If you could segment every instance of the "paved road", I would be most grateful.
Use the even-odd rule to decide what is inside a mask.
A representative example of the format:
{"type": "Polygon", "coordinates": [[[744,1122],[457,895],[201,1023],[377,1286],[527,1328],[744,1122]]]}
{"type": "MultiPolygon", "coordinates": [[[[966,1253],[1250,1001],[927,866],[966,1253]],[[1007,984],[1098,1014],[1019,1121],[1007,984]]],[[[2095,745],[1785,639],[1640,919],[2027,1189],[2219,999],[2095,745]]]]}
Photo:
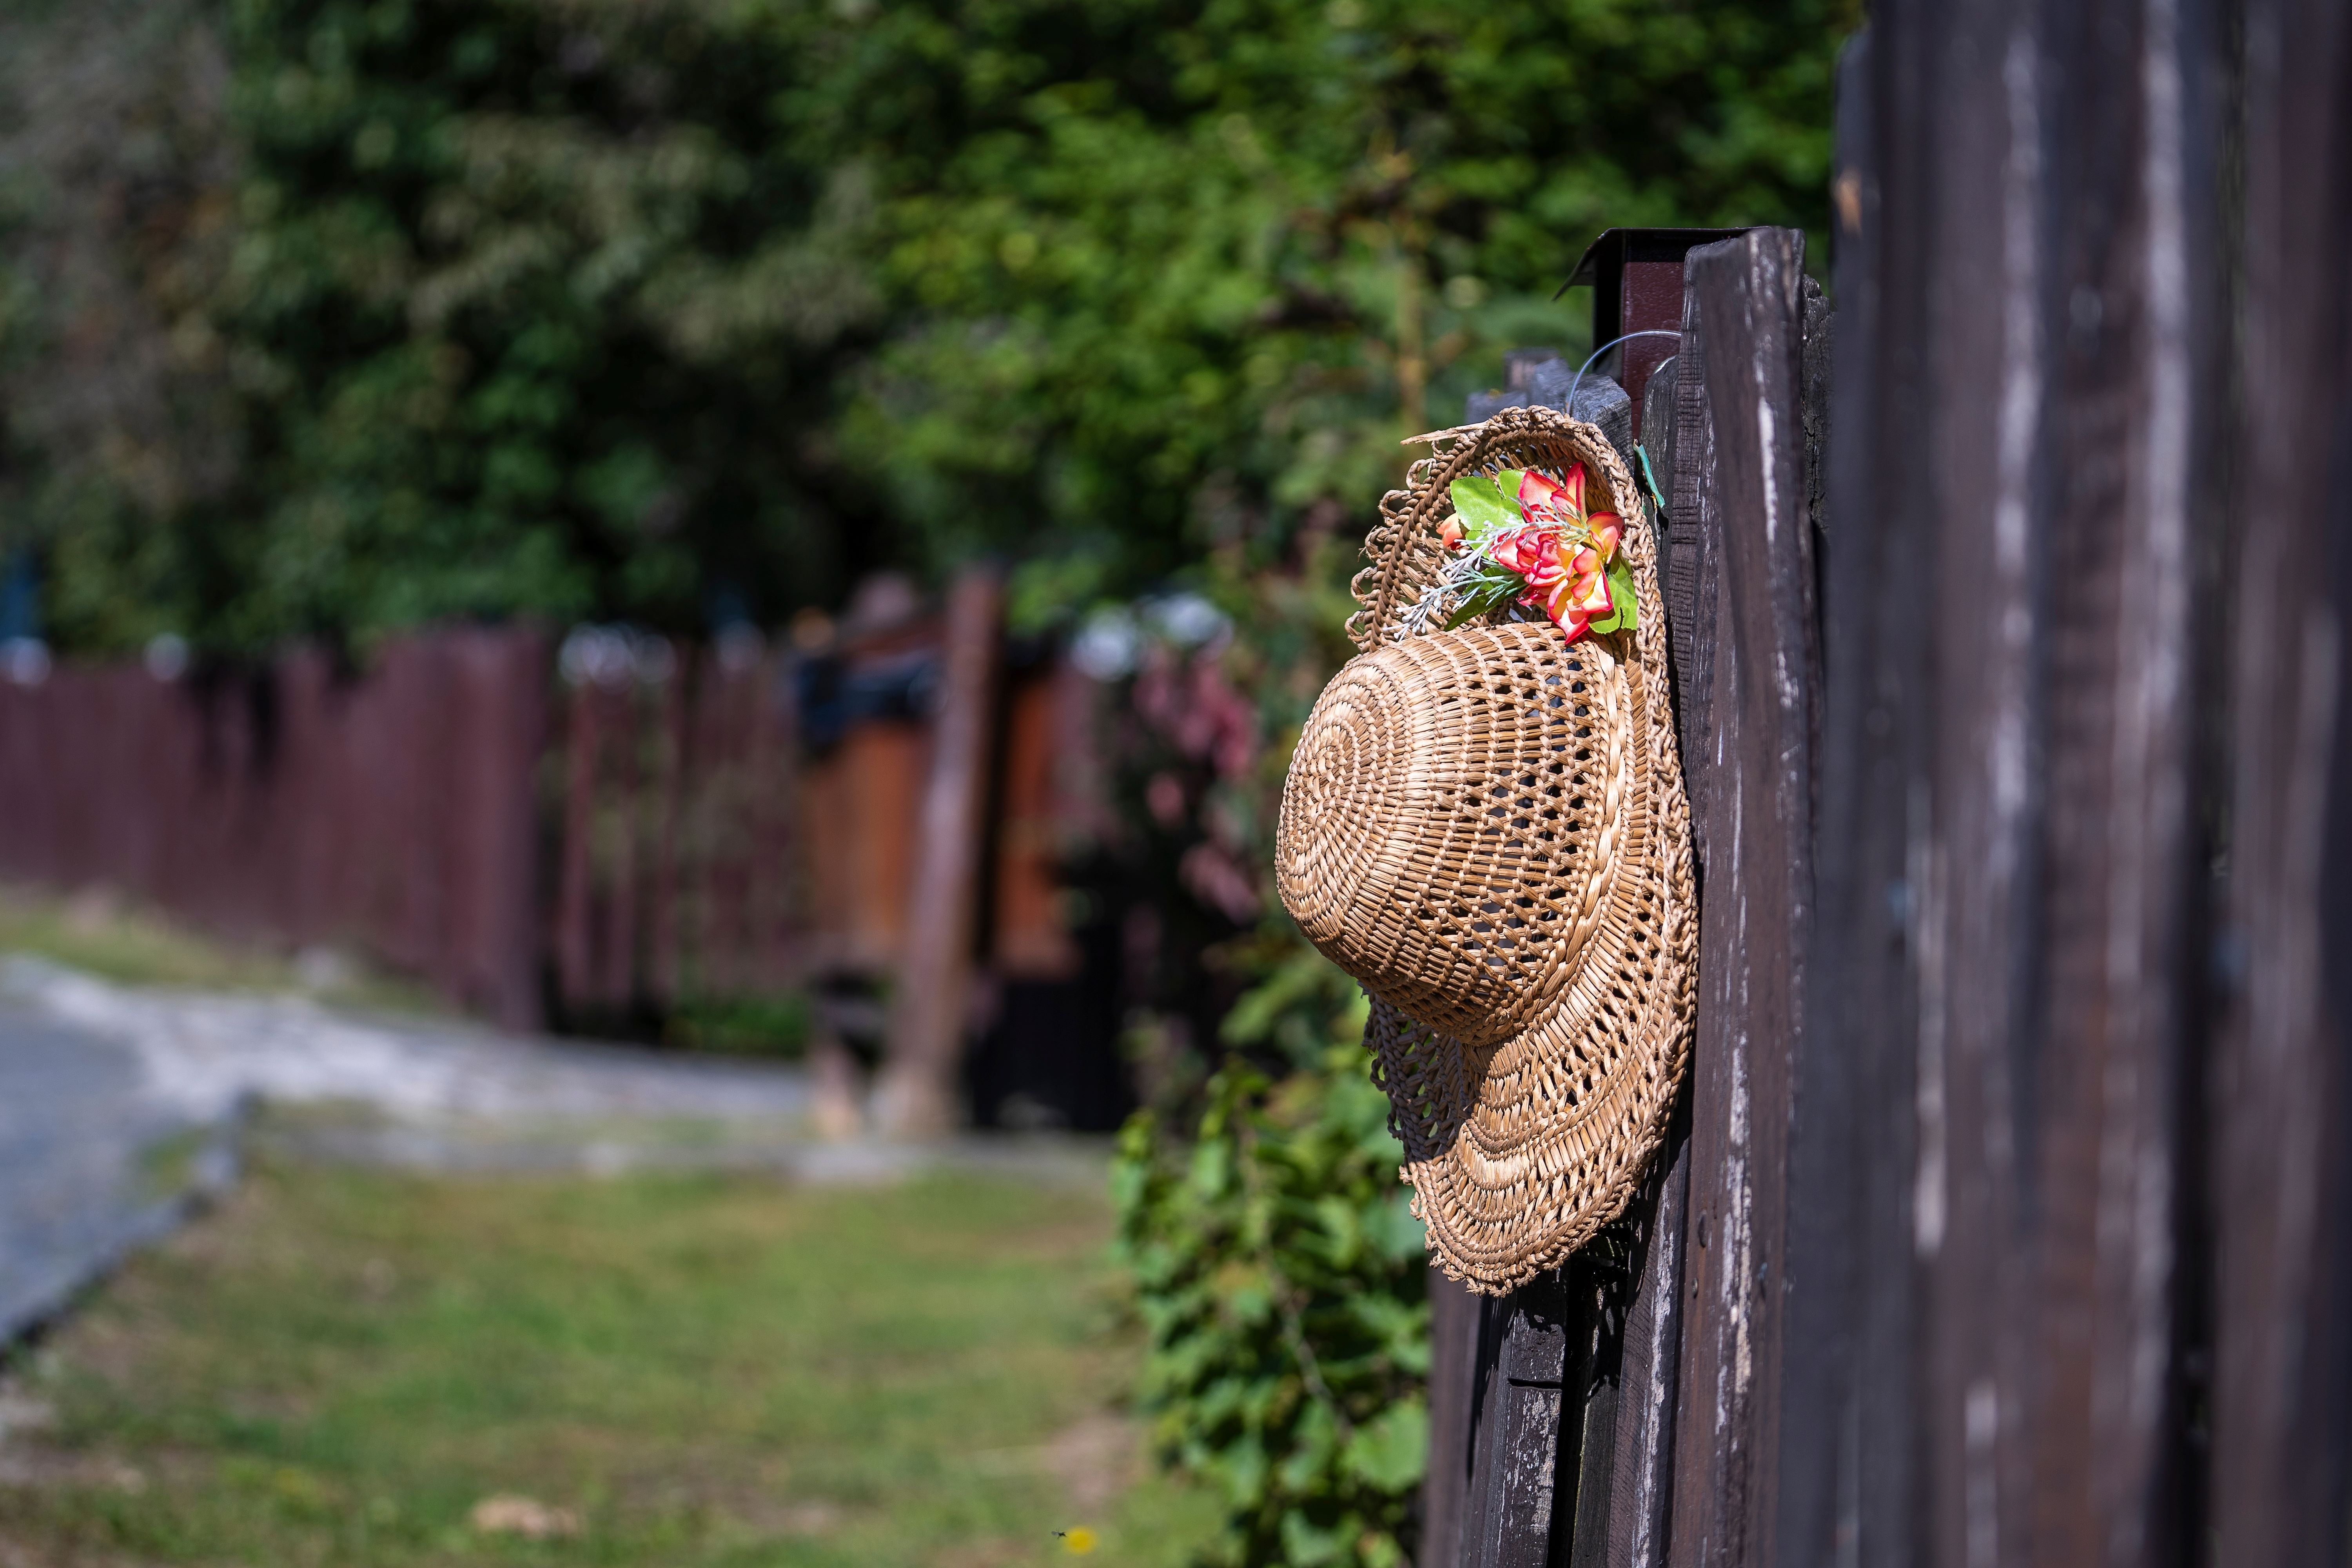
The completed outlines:
{"type": "Polygon", "coordinates": [[[645,1163],[782,1163],[785,1151],[805,1150],[805,1081],[790,1068],[684,1060],[639,1050],[515,1038],[467,1026],[341,1015],[300,997],[218,994],[119,986],[34,959],[0,959],[0,1344],[56,1312],[131,1247],[167,1232],[209,1191],[233,1181],[240,1122],[253,1105],[270,1107],[257,1134],[300,1153],[431,1168],[614,1170],[645,1163]]]}
{"type": "Polygon", "coordinates": [[[21,1003],[0,1003],[0,1343],[63,1309],[76,1292],[130,1248],[162,1234],[178,1221],[190,1199],[231,1175],[230,1145],[204,1124],[147,1095],[140,1058],[128,1045],[59,1023],[21,1003]]]}

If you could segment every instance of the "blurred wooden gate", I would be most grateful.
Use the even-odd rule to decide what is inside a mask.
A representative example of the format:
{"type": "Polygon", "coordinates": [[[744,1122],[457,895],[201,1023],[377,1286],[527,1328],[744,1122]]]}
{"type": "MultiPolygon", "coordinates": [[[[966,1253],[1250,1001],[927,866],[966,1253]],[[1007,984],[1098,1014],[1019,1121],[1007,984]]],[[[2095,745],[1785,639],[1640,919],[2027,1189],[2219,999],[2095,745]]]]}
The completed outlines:
{"type": "Polygon", "coordinates": [[[560,731],[555,747],[560,856],[550,925],[559,998],[568,1012],[614,1020],[642,1007],[689,994],[738,995],[786,990],[795,977],[800,912],[794,878],[798,772],[783,661],[753,637],[698,647],[610,628],[582,628],[568,638],[561,668],[560,731]]]}

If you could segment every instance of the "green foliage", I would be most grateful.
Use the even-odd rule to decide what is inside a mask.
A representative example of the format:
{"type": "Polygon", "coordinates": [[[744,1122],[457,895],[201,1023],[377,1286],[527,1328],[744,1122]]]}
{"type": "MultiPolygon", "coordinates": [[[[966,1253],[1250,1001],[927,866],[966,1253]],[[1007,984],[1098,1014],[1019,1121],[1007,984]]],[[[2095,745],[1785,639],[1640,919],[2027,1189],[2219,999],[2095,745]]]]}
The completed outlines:
{"type": "Polygon", "coordinates": [[[870,180],[850,150],[811,162],[773,109],[808,74],[792,8],[683,3],[641,7],[414,0],[238,0],[232,12],[236,114],[248,143],[246,223],[229,312],[264,384],[254,404],[258,524],[236,550],[230,641],[297,627],[367,632],[438,616],[526,610],[694,626],[722,595],[772,615],[838,587],[833,548],[872,531],[803,450],[825,422],[833,366],[844,344],[880,307],[863,262],[876,215],[870,180]]]}
{"type": "MultiPolygon", "coordinates": [[[[1021,552],[1077,550],[1115,563],[1114,589],[1229,546],[1274,562],[1300,531],[1362,517],[1395,476],[1399,437],[1438,423],[1521,342],[1582,342],[1581,315],[1547,301],[1584,242],[1609,223],[1818,221],[1825,203],[1830,66],[1844,5],[1815,0],[1766,6],[1567,0],[1517,7],[1355,0],[1317,5],[1239,0],[1175,10],[1118,0],[887,6],[876,31],[965,40],[929,67],[931,99],[964,107],[961,134],[924,144],[919,191],[885,202],[889,286],[909,316],[862,371],[843,429],[846,449],[887,470],[894,511],[935,542],[982,538],[1021,552]]],[[[887,191],[908,175],[883,159],[887,191]]]]}
{"type": "Polygon", "coordinates": [[[1444,418],[1516,342],[1580,342],[1580,316],[1548,298],[1584,240],[1607,223],[1790,221],[1822,224],[1832,56],[1852,1],[1558,0],[1500,9],[1465,0],[96,0],[10,23],[6,280],[0,292],[0,391],[7,409],[0,534],[45,552],[59,640],[116,647],[169,625],[212,647],[250,647],[293,631],[360,638],[435,616],[523,613],[636,619],[680,630],[734,613],[772,623],[887,561],[928,568],[976,548],[1054,562],[1024,602],[1034,621],[1184,572],[1216,547],[1276,562],[1298,536],[1360,517],[1393,475],[1397,437],[1444,418]],[[95,405],[79,392],[114,366],[134,385],[95,405]]]}
{"type": "Polygon", "coordinates": [[[797,1058],[804,1053],[809,1027],[809,1005],[803,994],[790,993],[780,995],[699,995],[688,997],[672,1005],[665,1020],[664,1041],[682,1048],[724,1054],[797,1058]]]}
{"type": "MultiPolygon", "coordinates": [[[[1410,1505],[1424,1468],[1428,1432],[1422,1389],[1429,1356],[1423,1233],[1396,1175],[1402,1151],[1387,1129],[1388,1102],[1367,1079],[1360,1043],[1335,1039],[1314,1068],[1276,1082],[1238,1057],[1208,1080],[1205,1110],[1191,1140],[1172,1139],[1151,1112],[1140,1113],[1123,1132],[1115,1179],[1122,1255],[1134,1274],[1151,1346],[1141,1391],[1163,1453],[1220,1489],[1228,1522],[1216,1561],[1237,1563],[1397,1565],[1411,1555],[1410,1505]]],[[[1360,1032],[1361,997],[1335,1020],[1335,1035],[1360,1032]]]]}
{"type": "Polygon", "coordinates": [[[235,399],[226,395],[231,354],[215,317],[234,248],[236,166],[224,122],[228,65],[201,0],[36,0],[0,9],[0,551],[39,550],[49,564],[46,613],[50,636],[76,647],[131,646],[181,623],[191,600],[187,544],[220,518],[239,468],[241,437],[235,399]]]}
{"type": "MultiPolygon", "coordinates": [[[[1412,1556],[1412,1505],[1425,1464],[1428,1339],[1423,1237],[1398,1174],[1402,1155],[1360,1043],[1366,1006],[1360,988],[1304,942],[1266,889],[1259,920],[1213,946],[1194,970],[1169,964],[1164,1006],[1240,980],[1244,985],[1214,1026],[1222,1061],[1213,1070],[1164,1072],[1156,1101],[1125,1128],[1114,1175],[1120,1242],[1152,1348],[1141,1391],[1164,1458],[1213,1484],[1224,1505],[1224,1531],[1204,1560],[1225,1563],[1390,1565],[1412,1556]]],[[[1192,812],[1156,831],[1173,839],[1153,863],[1181,867],[1209,851],[1264,872],[1286,762],[1314,697],[1349,649],[1339,629],[1353,603],[1344,589],[1354,542],[1312,542],[1294,571],[1246,571],[1240,550],[1220,551],[1205,574],[1207,589],[1234,621],[1230,641],[1192,657],[1222,679],[1171,716],[1179,733],[1193,728],[1210,689],[1247,693],[1255,707],[1255,750],[1185,774],[1192,812]]],[[[1155,908],[1181,909],[1191,892],[1181,873],[1155,893],[1155,908]]],[[[1145,772],[1181,766],[1181,745],[1147,748],[1145,772]]],[[[1135,707],[1157,712],[1161,695],[1135,707]]]]}

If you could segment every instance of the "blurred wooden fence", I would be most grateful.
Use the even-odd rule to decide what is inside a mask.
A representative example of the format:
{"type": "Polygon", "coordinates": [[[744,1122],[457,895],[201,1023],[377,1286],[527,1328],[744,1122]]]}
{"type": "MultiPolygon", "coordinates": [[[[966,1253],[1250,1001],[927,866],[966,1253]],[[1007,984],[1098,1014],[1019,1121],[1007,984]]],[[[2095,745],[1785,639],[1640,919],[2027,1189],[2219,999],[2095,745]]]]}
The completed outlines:
{"type": "MultiPolygon", "coordinates": [[[[549,1023],[642,1028],[679,1000],[785,994],[824,975],[877,982],[897,970],[908,932],[922,797],[930,768],[940,625],[920,618],[801,659],[745,636],[693,645],[605,626],[577,628],[557,651],[539,631],[453,627],[392,640],[362,674],[301,650],[262,668],[161,679],[136,664],[60,668],[37,685],[0,682],[0,877],[64,889],[104,884],[228,934],[289,944],[348,943],[427,980],[458,1005],[513,1028],[549,1023]]],[[[988,805],[971,920],[974,954],[1001,983],[1066,984],[1080,968],[1058,877],[1072,828],[1093,821],[1071,780],[1083,773],[1094,687],[1057,658],[1022,658],[983,702],[988,805]]]]}
{"type": "Polygon", "coordinates": [[[567,1011],[619,1013],[687,994],[741,994],[782,987],[793,974],[797,898],[792,868],[797,795],[791,708],[782,699],[781,661],[753,641],[692,647],[605,629],[574,633],[562,660],[549,817],[561,827],[550,933],[558,997],[567,1011]]]}
{"type": "Polygon", "coordinates": [[[137,665],[58,668],[38,685],[0,684],[0,876],[68,888],[104,883],[221,931],[293,942],[352,941],[427,980],[461,1005],[513,1027],[538,1020],[536,821],[531,787],[546,733],[546,641],[530,631],[456,629],[392,641],[362,679],[347,677],[317,652],[295,652],[264,671],[163,680],[137,665]]]}

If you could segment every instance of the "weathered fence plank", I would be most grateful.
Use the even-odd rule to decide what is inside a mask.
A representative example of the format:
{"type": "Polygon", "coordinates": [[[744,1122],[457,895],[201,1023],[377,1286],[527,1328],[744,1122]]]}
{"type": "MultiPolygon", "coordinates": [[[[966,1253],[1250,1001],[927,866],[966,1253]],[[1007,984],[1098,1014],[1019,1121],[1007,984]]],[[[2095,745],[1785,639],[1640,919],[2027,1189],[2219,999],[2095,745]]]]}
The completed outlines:
{"type": "Polygon", "coordinates": [[[2352,716],[2345,638],[2352,630],[2352,326],[2343,280],[2352,245],[2352,13],[2321,0],[2251,0],[2245,10],[2245,209],[2241,495],[2231,532],[2240,541],[2229,753],[2234,758],[2226,922],[2216,967],[2223,1007],[2213,1091],[2216,1368],[2213,1431],[2213,1562],[2302,1568],[2343,1563],[2347,1549],[2345,1500],[2352,1477],[2352,716]]]}
{"type": "Polygon", "coordinates": [[[1851,1239],[1845,1277],[1799,1253],[1792,1336],[1847,1347],[1836,1466],[1783,1473],[1781,1557],[1960,1564],[2185,1561],[2201,1538],[2190,1436],[2194,1273],[2186,1269],[2194,1141],[2184,1137],[2198,993],[2202,840],[2194,710],[2210,561],[2190,520],[2197,464],[2215,460],[2210,326],[2204,238],[2218,227],[2202,151],[2220,142],[2196,81],[2217,50],[2196,5],[1938,6],[1889,0],[1848,69],[1837,193],[1842,300],[1831,504],[1826,819],[1813,1037],[1853,1096],[1843,1123],[1810,1116],[1792,1178],[1799,1205],[1840,1216],[1851,1239]]]}
{"type": "Polygon", "coordinates": [[[1564,1393],[1571,1362],[1570,1337],[1571,1302],[1560,1271],[1553,1271],[1504,1298],[1484,1298],[1472,1409],[1473,1467],[1463,1530],[1465,1562],[1478,1568],[1543,1568],[1550,1562],[1560,1478],[1574,1472],[1561,1464],[1560,1434],[1564,1393]]]}
{"type": "Polygon", "coordinates": [[[1826,506],[1834,540],[1823,571],[1824,681],[1822,819],[1836,826],[1817,843],[1817,921],[1808,1018],[1807,1132],[1791,1172],[1790,1205],[1811,1223],[1792,1235],[1790,1342],[1813,1348],[1812,1376],[1788,1390],[1785,1442],[1803,1433],[1822,1447],[1784,1464],[1777,1546],[1782,1563],[1929,1562],[1930,1522],[1920,1504],[1920,1372],[1913,1326],[1918,1307],[1914,1228],[1918,1165],[1917,982],[1909,936],[1916,876],[1913,831],[1928,767],[1930,668],[1926,601],[1933,583],[1916,457],[1928,440],[1928,408],[1918,396],[1890,395],[1912,365],[1931,302],[1913,273],[1929,258],[1916,233],[1890,233],[1879,220],[1883,178],[1912,179],[1935,141],[1918,117],[1883,114],[1882,98],[1919,102],[1930,53],[1913,34],[1858,36],[1841,62],[1832,208],[1840,321],[1834,352],[1826,506]]]}
{"type": "Polygon", "coordinates": [[[1759,1561],[1774,1528],[1787,1156],[1811,917],[1817,644],[1813,600],[1814,562],[1802,444],[1803,237],[1792,230],[1763,229],[1693,251],[1688,258],[1680,398],[1703,398],[1704,431],[1677,433],[1677,490],[1696,489],[1687,533],[1677,512],[1676,566],[1691,543],[1698,559],[1691,626],[1694,682],[1706,690],[1701,704],[1685,687],[1685,759],[1702,863],[1700,990],[1693,1071],[1685,1316],[1669,1557],[1677,1565],[1759,1561]],[[1683,466],[1696,460],[1701,479],[1686,487],[1683,466]]]}

